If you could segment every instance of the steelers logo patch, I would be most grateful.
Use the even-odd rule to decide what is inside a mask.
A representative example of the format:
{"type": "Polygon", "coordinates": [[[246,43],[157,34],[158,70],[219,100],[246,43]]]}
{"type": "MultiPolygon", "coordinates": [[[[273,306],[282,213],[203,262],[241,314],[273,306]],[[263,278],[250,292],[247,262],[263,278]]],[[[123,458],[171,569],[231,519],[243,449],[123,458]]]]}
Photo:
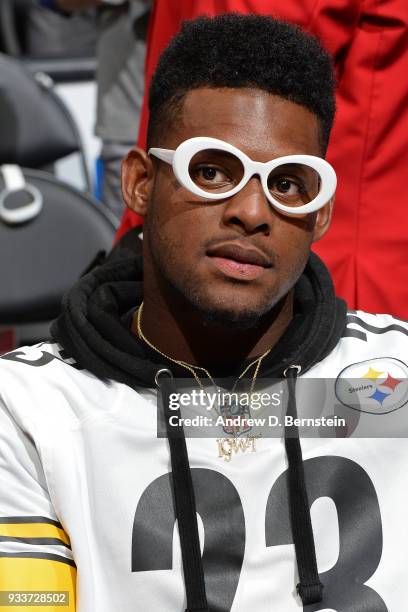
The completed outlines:
{"type": "Polygon", "coordinates": [[[338,400],[345,406],[364,412],[372,414],[385,414],[399,409],[408,403],[408,366],[403,362],[397,359],[389,357],[384,357],[364,361],[349,365],[340,372],[335,384],[335,393],[338,400]]]}

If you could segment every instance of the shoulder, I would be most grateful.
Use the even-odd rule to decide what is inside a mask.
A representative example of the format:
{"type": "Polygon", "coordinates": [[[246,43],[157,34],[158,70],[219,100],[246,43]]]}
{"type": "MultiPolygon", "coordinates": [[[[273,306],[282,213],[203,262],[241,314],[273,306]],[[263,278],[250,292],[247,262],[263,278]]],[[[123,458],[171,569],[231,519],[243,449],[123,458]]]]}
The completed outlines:
{"type": "Polygon", "coordinates": [[[49,424],[54,421],[65,421],[66,426],[71,427],[94,411],[102,412],[105,406],[110,404],[123,386],[110,380],[101,380],[88,371],[83,369],[72,359],[67,357],[62,347],[54,341],[20,348],[0,357],[0,400],[21,426],[42,421],[49,424]]]}
{"type": "Polygon", "coordinates": [[[387,371],[392,372],[393,377],[408,378],[408,322],[402,320],[387,314],[372,314],[360,311],[349,311],[346,316],[345,326],[337,344],[330,354],[328,355],[310,371],[310,375],[332,377],[338,377],[340,373],[356,367],[358,372],[370,367],[378,371],[387,371]]]}
{"type": "Polygon", "coordinates": [[[345,338],[351,338],[372,344],[387,345],[392,342],[394,346],[400,345],[408,348],[408,322],[397,318],[387,314],[372,314],[358,310],[356,311],[348,311],[346,319],[346,325],[342,337],[345,338]]]}
{"type": "MultiPolygon", "coordinates": [[[[36,387],[45,385],[48,383],[56,383],[66,376],[73,376],[75,372],[81,371],[74,359],[68,358],[63,349],[60,345],[54,342],[43,342],[32,346],[23,346],[13,351],[0,356],[0,389],[4,389],[6,383],[11,384],[17,388],[19,385],[36,387]]],[[[92,376],[89,372],[87,376],[92,376]]]]}
{"type": "Polygon", "coordinates": [[[372,314],[361,311],[351,311],[347,314],[345,327],[337,349],[337,356],[339,360],[339,366],[347,366],[359,363],[364,364],[370,362],[376,370],[389,368],[392,364],[399,376],[408,377],[408,323],[387,314],[372,314]]]}

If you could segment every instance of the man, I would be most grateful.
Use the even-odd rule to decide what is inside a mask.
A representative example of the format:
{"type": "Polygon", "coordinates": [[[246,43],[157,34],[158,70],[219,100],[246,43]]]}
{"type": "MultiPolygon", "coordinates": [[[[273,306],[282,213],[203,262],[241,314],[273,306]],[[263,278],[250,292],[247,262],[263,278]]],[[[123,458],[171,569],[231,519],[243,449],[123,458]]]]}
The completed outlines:
{"type": "MultiPolygon", "coordinates": [[[[408,201],[399,195],[405,192],[405,169],[408,164],[408,149],[399,134],[408,131],[407,84],[397,76],[408,72],[408,14],[406,0],[394,0],[380,3],[376,0],[289,0],[191,0],[176,1],[156,0],[149,27],[150,31],[147,49],[145,82],[149,83],[159,57],[171,38],[179,29],[182,21],[202,15],[213,15],[229,12],[268,14],[294,23],[320,39],[332,56],[337,76],[336,97],[336,119],[325,158],[335,167],[339,181],[336,196],[336,211],[329,233],[312,248],[323,260],[331,272],[336,290],[352,308],[372,312],[389,312],[408,320],[408,287],[400,280],[408,275],[408,260],[405,247],[407,231],[406,209],[408,201]],[[387,274],[381,273],[387,266],[387,274]]],[[[117,237],[141,222],[141,218],[126,208],[117,237]]],[[[148,115],[146,95],[141,115],[138,145],[145,147],[148,115]]]]}
{"type": "Polygon", "coordinates": [[[68,295],[52,334],[56,341],[4,355],[1,371],[0,483],[1,589],[7,591],[70,591],[72,604],[75,565],[78,573],[76,609],[80,612],[282,610],[357,612],[399,612],[404,607],[408,536],[404,509],[407,501],[404,444],[386,439],[298,438],[296,426],[286,428],[284,445],[264,428],[262,438],[250,434],[248,409],[216,402],[201,411],[221,420],[216,436],[183,437],[177,378],[188,379],[191,398],[218,386],[229,391],[267,389],[271,378],[284,378],[285,415],[293,419],[304,410],[295,381],[329,378],[327,388],[355,430],[366,412],[402,414],[406,396],[407,325],[388,317],[346,312],[345,303],[335,298],[329,273],[309,248],[328,230],[333,205],[336,176],[323,158],[334,114],[331,62],[317,41],[292,26],[266,17],[227,15],[187,22],[162,57],[150,90],[149,152],[134,148],[124,163],[123,192],[127,205],[145,217],[142,258],[111,260],[82,279],[68,295]],[[245,414],[230,426],[224,415],[245,414]],[[348,382],[351,377],[362,377],[361,389],[348,382]],[[157,437],[163,423],[169,438],[157,437]]]}

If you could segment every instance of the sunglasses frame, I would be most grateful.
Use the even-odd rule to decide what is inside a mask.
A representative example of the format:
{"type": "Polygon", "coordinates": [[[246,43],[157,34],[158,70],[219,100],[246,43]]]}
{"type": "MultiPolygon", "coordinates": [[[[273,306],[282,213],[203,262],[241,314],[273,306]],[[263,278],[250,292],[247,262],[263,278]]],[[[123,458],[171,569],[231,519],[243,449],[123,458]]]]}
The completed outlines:
{"type": "Polygon", "coordinates": [[[193,137],[181,143],[176,150],[157,148],[150,148],[148,153],[171,165],[174,173],[180,184],[195,195],[211,200],[219,200],[231,197],[240,191],[255,174],[259,176],[266,196],[271,205],[280,211],[291,216],[296,216],[317,211],[330,201],[334,195],[337,183],[336,173],[330,164],[320,157],[308,155],[290,155],[276,158],[268,162],[261,162],[255,161],[250,158],[238,148],[224,141],[210,137],[193,137]],[[197,186],[191,178],[189,172],[189,165],[194,155],[206,149],[212,149],[224,151],[234,155],[241,161],[244,169],[244,174],[239,184],[229,191],[220,193],[210,193],[197,186]],[[308,166],[317,172],[321,180],[321,187],[317,196],[308,203],[301,206],[293,207],[284,205],[273,197],[268,188],[268,178],[271,172],[280,165],[296,163],[308,166]]]}

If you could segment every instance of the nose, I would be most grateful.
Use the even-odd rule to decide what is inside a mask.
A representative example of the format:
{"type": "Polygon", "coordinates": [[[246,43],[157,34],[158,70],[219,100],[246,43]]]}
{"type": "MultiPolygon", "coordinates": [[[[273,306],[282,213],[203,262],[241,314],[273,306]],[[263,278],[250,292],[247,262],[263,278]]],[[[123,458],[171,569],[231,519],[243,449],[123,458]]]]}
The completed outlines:
{"type": "Polygon", "coordinates": [[[225,207],[223,213],[223,221],[228,226],[233,226],[236,230],[239,226],[240,230],[248,234],[262,233],[267,236],[270,232],[273,213],[265,194],[259,177],[253,176],[243,188],[242,190],[226,201],[225,207]]]}

